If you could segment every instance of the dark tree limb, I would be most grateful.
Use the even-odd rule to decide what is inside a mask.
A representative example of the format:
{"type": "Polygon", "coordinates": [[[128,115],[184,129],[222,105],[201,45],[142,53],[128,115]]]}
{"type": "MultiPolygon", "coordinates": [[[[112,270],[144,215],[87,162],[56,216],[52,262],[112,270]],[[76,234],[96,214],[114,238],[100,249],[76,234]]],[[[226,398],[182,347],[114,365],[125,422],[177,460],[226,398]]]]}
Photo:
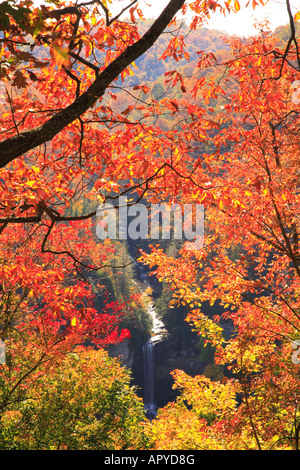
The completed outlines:
{"type": "Polygon", "coordinates": [[[83,114],[94,105],[99,98],[103,96],[107,88],[120,74],[125,69],[152,46],[184,4],[186,0],[170,0],[168,5],[154,22],[147,32],[137,42],[130,46],[124,51],[100,73],[91,86],[70,105],[56,114],[42,125],[36,128],[21,133],[4,141],[0,142],[0,167],[3,167],[30,150],[35,148],[44,143],[50,141],[63,129],[83,114]]]}

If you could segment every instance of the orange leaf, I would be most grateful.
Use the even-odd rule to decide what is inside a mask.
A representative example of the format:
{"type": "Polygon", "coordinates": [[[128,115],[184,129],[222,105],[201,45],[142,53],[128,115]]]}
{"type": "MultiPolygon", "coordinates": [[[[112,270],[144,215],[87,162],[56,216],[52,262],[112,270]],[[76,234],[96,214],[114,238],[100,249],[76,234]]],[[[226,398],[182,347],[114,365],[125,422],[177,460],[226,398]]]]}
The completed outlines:
{"type": "Polygon", "coordinates": [[[240,5],[238,0],[235,0],[234,3],[234,7],[236,11],[236,12],[240,10],[240,5]]]}
{"type": "Polygon", "coordinates": [[[59,65],[63,65],[68,68],[69,68],[70,64],[70,59],[68,53],[68,48],[64,47],[61,47],[56,44],[53,44],[51,48],[51,55],[55,62],[59,65]]]}

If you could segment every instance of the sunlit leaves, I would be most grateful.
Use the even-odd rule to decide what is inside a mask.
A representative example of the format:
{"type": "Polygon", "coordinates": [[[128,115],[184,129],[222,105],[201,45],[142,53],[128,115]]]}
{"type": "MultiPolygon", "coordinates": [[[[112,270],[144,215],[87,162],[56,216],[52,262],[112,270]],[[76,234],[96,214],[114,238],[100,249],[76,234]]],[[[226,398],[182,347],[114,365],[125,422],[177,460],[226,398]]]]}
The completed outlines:
{"type": "Polygon", "coordinates": [[[54,42],[51,46],[50,52],[53,59],[57,65],[62,66],[62,65],[68,68],[70,68],[71,64],[68,52],[68,48],[66,47],[62,47],[58,44],[54,42]]]}
{"type": "Polygon", "coordinates": [[[10,409],[1,414],[1,422],[0,441],[2,449],[35,450],[72,450],[137,449],[144,448],[145,443],[142,426],[143,412],[142,404],[135,394],[134,390],[130,385],[130,377],[128,373],[116,360],[109,358],[108,354],[102,350],[95,351],[78,348],[73,353],[66,356],[63,361],[51,368],[43,378],[37,378],[36,382],[29,392],[24,393],[25,400],[19,403],[15,403],[10,409]]]}
{"type": "Polygon", "coordinates": [[[175,380],[174,388],[181,390],[181,396],[176,401],[159,410],[157,418],[146,430],[149,435],[150,439],[154,441],[154,448],[167,450],[170,449],[220,450],[229,449],[231,445],[221,434],[222,426],[218,422],[222,422],[222,417],[229,413],[233,413],[236,405],[234,382],[223,383],[213,382],[203,376],[190,377],[181,370],[177,370],[172,373],[175,380]]]}

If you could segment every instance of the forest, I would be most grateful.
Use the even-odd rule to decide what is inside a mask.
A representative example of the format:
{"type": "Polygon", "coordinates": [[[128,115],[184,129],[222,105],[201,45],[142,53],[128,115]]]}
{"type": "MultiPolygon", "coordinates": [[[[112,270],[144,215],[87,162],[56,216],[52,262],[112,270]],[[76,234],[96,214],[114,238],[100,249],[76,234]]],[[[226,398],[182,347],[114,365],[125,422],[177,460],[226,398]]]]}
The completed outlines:
{"type": "Polygon", "coordinates": [[[300,11],[286,0],[286,24],[272,30],[267,20],[255,23],[257,34],[244,38],[207,27],[206,20],[219,13],[229,18],[267,3],[260,0],[169,0],[161,12],[151,18],[144,16],[143,3],[135,0],[44,0],[4,0],[0,6],[0,450],[32,450],[129,451],[233,451],[264,450],[296,451],[300,449],[300,214],[298,184],[300,172],[300,11]],[[143,383],[143,345],[154,342],[153,308],[168,333],[164,341],[155,341],[157,396],[158,406],[151,420],[145,406],[143,383]],[[163,205],[167,225],[154,231],[154,208],[163,205]],[[123,200],[127,202],[126,224],[109,231],[115,219],[124,222],[123,200]],[[204,226],[199,226],[197,207],[204,215],[204,226]]]}

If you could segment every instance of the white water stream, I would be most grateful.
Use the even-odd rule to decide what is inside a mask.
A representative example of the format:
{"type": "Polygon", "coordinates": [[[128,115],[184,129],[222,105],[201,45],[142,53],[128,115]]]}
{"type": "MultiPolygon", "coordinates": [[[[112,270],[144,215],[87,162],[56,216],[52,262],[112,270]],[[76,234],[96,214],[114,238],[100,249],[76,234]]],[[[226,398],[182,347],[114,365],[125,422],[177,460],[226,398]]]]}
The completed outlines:
{"type": "MultiPolygon", "coordinates": [[[[143,357],[144,379],[144,404],[147,415],[150,420],[156,416],[157,408],[154,397],[155,387],[154,373],[155,369],[155,345],[163,340],[167,336],[167,331],[164,324],[157,314],[155,307],[154,302],[150,301],[147,309],[148,313],[152,320],[151,338],[143,345],[143,357]]],[[[142,292],[150,286],[148,279],[140,267],[140,283],[142,292]]]]}
{"type": "Polygon", "coordinates": [[[152,335],[150,339],[143,345],[143,354],[144,376],[144,404],[149,420],[153,419],[156,415],[157,411],[157,407],[155,403],[154,397],[155,383],[154,377],[155,365],[155,344],[163,340],[167,333],[164,324],[158,316],[153,304],[148,305],[148,312],[152,319],[153,324],[152,331],[151,330],[152,335]]]}

